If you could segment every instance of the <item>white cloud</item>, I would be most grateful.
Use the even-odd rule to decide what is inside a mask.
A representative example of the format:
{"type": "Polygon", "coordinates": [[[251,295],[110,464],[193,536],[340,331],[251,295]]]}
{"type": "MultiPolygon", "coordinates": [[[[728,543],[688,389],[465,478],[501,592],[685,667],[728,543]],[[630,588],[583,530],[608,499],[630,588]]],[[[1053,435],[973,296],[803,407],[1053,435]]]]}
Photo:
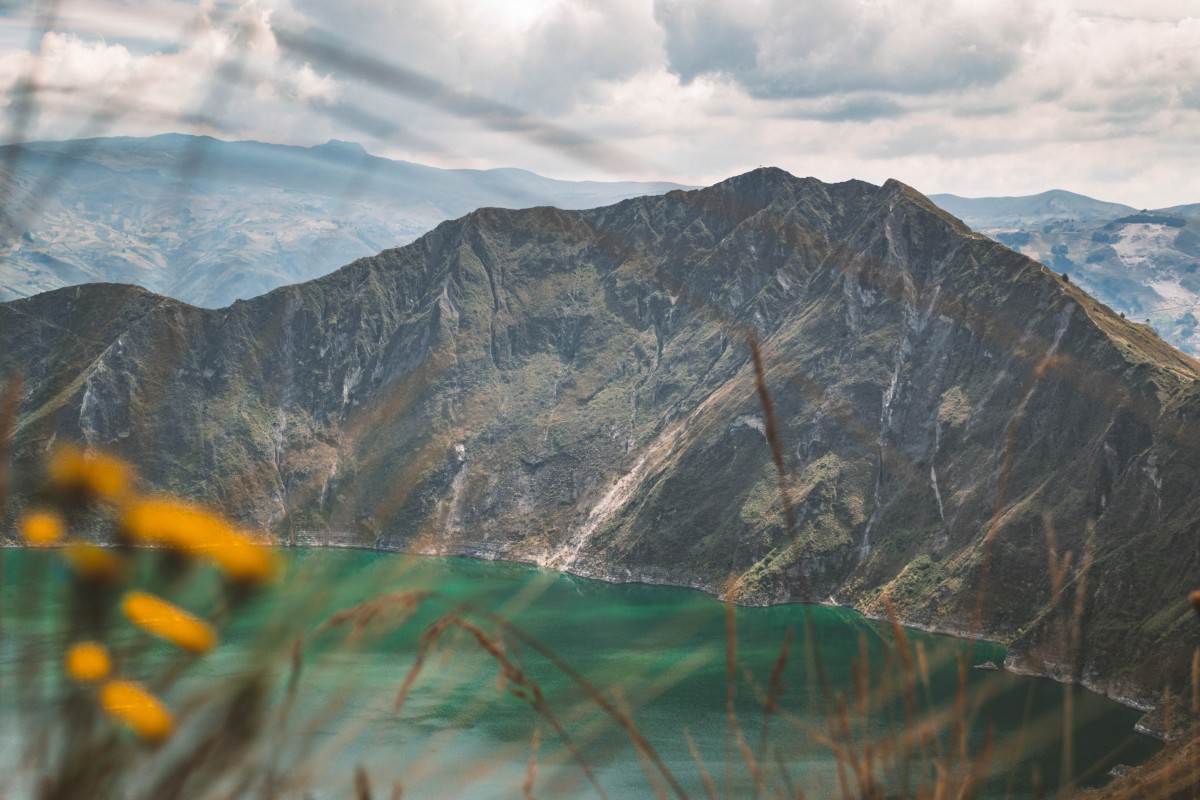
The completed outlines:
{"type": "Polygon", "coordinates": [[[182,37],[144,52],[120,43],[75,32],[47,31],[34,52],[9,51],[0,55],[0,88],[9,99],[24,85],[32,86],[37,98],[37,132],[48,137],[101,132],[88,130],[113,116],[116,128],[124,133],[131,124],[137,130],[177,129],[192,117],[220,117],[229,111],[235,128],[256,115],[270,116],[273,111],[256,103],[273,101],[292,117],[308,103],[332,103],[340,88],[331,76],[318,73],[310,64],[292,62],[281,52],[270,25],[271,11],[253,1],[227,12],[210,8],[195,9],[182,37]]]}
{"type": "MultiPolygon", "coordinates": [[[[1200,201],[1200,136],[1200,10],[1189,0],[949,0],[406,0],[260,0],[242,4],[213,0],[205,7],[160,0],[147,13],[119,0],[75,0],[62,4],[62,30],[45,37],[40,83],[71,90],[45,96],[37,131],[46,136],[73,136],[96,106],[135,96],[137,111],[120,113],[112,132],[141,133],[185,129],[187,115],[206,113],[227,135],[308,144],[333,136],[364,141],[374,152],[449,166],[521,166],[564,177],[671,178],[699,184],[765,163],[828,179],[898,177],[924,190],[974,194],[1027,193],[1058,186],[1142,206],[1200,201]],[[618,160],[574,161],[530,131],[536,120],[508,127],[399,90],[280,45],[282,29],[348,44],[349,55],[366,54],[428,75],[445,89],[491,99],[639,157],[614,172],[618,160]]],[[[0,51],[0,85],[8,97],[33,62],[28,52],[0,51]]],[[[12,43],[32,23],[14,17],[0,24],[0,41],[12,43]]]]}
{"type": "Polygon", "coordinates": [[[749,4],[736,0],[657,0],[656,17],[666,30],[671,69],[687,81],[701,74],[717,72],[728,75],[760,97],[811,97],[843,92],[874,91],[918,93],[993,84],[1017,67],[1021,50],[1038,40],[1044,15],[1032,0],[921,0],[824,0],[798,3],[791,0],[758,0],[749,4]]]}

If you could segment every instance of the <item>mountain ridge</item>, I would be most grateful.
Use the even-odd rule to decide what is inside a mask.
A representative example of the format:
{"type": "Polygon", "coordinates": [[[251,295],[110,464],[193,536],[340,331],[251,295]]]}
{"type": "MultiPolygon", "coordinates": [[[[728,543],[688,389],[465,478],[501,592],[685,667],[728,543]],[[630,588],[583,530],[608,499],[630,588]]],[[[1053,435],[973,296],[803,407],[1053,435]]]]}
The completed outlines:
{"type": "Polygon", "coordinates": [[[1052,189],[1032,195],[983,197],[967,197],[950,194],[933,194],[929,196],[934,203],[961,217],[973,228],[991,228],[1043,222],[1053,219],[1108,219],[1128,214],[1136,213],[1137,209],[1123,204],[1104,201],[1066,190],[1052,189]]]}
{"type": "Polygon", "coordinates": [[[219,309],[197,309],[129,287],[79,287],[0,305],[0,368],[26,368],[28,382],[13,454],[26,475],[53,440],[77,438],[124,454],[159,486],[215,505],[244,521],[265,524],[285,541],[338,543],[531,561],[600,578],[689,584],[750,604],[832,596],[870,613],[881,613],[884,590],[907,622],[967,631],[988,546],[993,592],[978,630],[1009,643],[1017,665],[1047,655],[1048,669],[1125,697],[1183,676],[1191,651],[1176,633],[1190,620],[1184,597],[1193,561],[1200,394],[1197,363],[1034,262],[977,233],[901,182],[827,184],[764,168],[700,190],[637,198],[589,211],[483,209],[440,225],[410,245],[356,261],[330,275],[219,309]],[[1049,592],[1043,512],[1055,515],[1060,551],[1091,549],[1103,574],[1088,582],[1086,643],[1073,658],[1048,637],[1065,608],[1049,592]],[[745,336],[754,330],[776,412],[796,528],[788,530],[745,336]]]}
{"type": "Polygon", "coordinates": [[[522,170],[447,170],[372,156],[359,146],[333,142],[308,148],[251,141],[225,142],[211,137],[165,134],[153,137],[108,137],[60,142],[41,141],[0,147],[5,162],[0,168],[10,212],[3,218],[8,240],[0,251],[0,299],[11,299],[64,285],[109,280],[138,283],[165,294],[215,308],[281,285],[318,276],[349,261],[409,241],[442,220],[484,205],[526,206],[547,203],[573,208],[605,205],[622,198],[678,188],[678,184],[555,180],[522,170]]]}

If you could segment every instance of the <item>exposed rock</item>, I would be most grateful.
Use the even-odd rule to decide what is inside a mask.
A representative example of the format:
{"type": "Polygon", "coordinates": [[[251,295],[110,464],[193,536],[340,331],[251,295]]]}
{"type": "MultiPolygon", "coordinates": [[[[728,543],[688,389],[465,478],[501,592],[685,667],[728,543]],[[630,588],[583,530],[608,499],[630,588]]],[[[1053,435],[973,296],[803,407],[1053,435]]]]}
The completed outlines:
{"type": "Polygon", "coordinates": [[[1186,599],[1200,565],[1195,533],[1200,516],[1200,374],[1195,361],[1100,306],[1035,262],[971,231],[904,184],[824,183],[762,168],[704,190],[641,198],[591,211],[485,209],[440,226],[411,245],[356,262],[329,276],[217,310],[198,309],[129,286],[91,285],[0,305],[0,370],[27,375],[14,453],[26,493],[42,452],[55,440],[83,440],[129,457],[150,482],[275,530],[283,541],[368,546],[536,562],[596,577],[696,586],[746,604],[830,598],[880,616],[885,590],[903,620],[929,628],[1003,640],[1028,669],[1057,664],[1064,677],[1151,698],[1166,680],[1183,682],[1197,632],[1186,599]],[[746,341],[748,329],[759,338],[787,475],[778,476],[746,341]],[[1047,553],[1049,515],[1065,589],[1052,598],[1047,553]],[[781,482],[794,509],[795,531],[784,523],[781,482]],[[1082,641],[1071,639],[1077,609],[1082,641]]]}

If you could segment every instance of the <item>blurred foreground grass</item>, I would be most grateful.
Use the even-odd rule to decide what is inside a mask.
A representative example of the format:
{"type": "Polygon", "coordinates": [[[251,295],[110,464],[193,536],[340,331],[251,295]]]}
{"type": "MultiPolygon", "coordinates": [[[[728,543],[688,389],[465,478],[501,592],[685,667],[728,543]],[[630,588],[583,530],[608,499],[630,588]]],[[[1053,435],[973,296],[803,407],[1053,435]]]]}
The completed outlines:
{"type": "Polygon", "coordinates": [[[519,566],[360,552],[271,550],[207,511],[166,498],[141,496],[129,467],[107,456],[67,449],[52,458],[40,504],[22,524],[27,542],[60,548],[6,551],[0,752],[7,766],[0,788],[4,797],[380,797],[495,796],[952,798],[1052,796],[1101,782],[1110,765],[1145,758],[1156,748],[1131,732],[1136,714],[1074,687],[970,669],[971,664],[1003,658],[1001,647],[933,636],[863,619],[849,610],[814,606],[735,610],[697,593],[652,587],[612,587],[519,566]],[[99,529],[124,546],[97,548],[69,532],[99,529]]]}

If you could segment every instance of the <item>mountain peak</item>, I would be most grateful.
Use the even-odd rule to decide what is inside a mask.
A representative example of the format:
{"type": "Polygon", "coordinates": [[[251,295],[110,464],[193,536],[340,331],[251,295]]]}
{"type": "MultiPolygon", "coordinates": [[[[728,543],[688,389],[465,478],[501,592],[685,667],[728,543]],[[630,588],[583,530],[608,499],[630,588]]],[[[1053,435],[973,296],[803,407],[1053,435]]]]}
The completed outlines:
{"type": "Polygon", "coordinates": [[[368,157],[369,154],[362,145],[358,143],[335,139],[330,139],[326,143],[314,146],[312,150],[322,153],[344,157],[368,157]]]}
{"type": "Polygon", "coordinates": [[[782,199],[792,198],[800,187],[806,183],[820,184],[820,182],[810,178],[801,179],[778,167],[767,166],[758,168],[726,179],[700,191],[714,196],[734,198],[739,202],[758,208],[765,208],[782,199]]]}
{"type": "Polygon", "coordinates": [[[793,183],[801,180],[794,175],[781,168],[772,166],[761,166],[747,172],[733,176],[717,183],[712,188],[727,187],[737,189],[755,186],[776,186],[787,183],[793,183]]]}

